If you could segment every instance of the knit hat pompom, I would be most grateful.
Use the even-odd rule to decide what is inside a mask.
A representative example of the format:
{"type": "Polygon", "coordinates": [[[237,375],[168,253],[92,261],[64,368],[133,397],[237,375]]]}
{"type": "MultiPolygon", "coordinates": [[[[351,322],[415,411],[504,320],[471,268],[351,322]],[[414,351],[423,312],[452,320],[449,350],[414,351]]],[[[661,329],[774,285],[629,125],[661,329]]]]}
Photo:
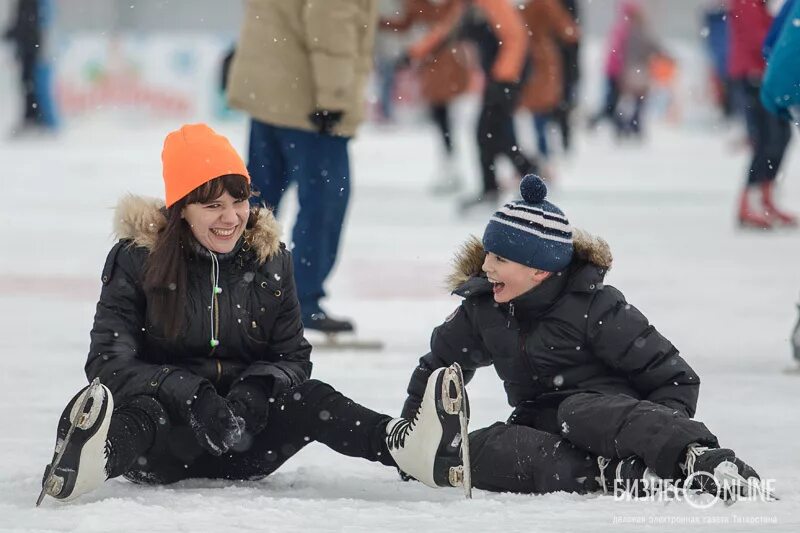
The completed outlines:
{"type": "Polygon", "coordinates": [[[484,249],[506,259],[534,268],[551,272],[557,272],[566,268],[572,260],[573,252],[573,240],[572,229],[566,216],[558,207],[546,200],[547,188],[544,182],[536,175],[530,174],[525,176],[520,185],[522,199],[510,202],[502,206],[491,218],[484,232],[483,241],[484,249]]]}
{"type": "Polygon", "coordinates": [[[532,204],[539,204],[544,200],[547,194],[547,186],[541,178],[533,174],[527,174],[522,180],[520,186],[521,195],[525,202],[532,204]]]}

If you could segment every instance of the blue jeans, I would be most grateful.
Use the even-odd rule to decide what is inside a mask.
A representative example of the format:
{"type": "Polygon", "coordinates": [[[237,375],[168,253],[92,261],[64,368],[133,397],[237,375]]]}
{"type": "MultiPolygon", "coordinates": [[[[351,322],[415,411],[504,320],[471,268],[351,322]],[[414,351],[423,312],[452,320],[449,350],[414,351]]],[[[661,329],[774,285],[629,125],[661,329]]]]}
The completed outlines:
{"type": "Polygon", "coordinates": [[[292,181],[298,185],[299,210],[292,235],[294,273],[299,301],[304,318],[320,311],[318,301],[326,295],[323,286],[335,263],[350,191],[350,175],[348,149],[348,137],[325,135],[303,130],[275,126],[252,119],[251,124],[248,167],[254,187],[261,193],[261,201],[277,211],[281,198],[292,181]]]}

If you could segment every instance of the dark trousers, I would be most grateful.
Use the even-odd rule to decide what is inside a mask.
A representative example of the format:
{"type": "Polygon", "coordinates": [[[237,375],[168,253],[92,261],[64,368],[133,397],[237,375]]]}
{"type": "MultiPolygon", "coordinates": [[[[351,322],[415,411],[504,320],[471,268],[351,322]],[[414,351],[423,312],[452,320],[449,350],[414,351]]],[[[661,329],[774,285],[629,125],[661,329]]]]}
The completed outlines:
{"type": "Polygon", "coordinates": [[[606,90],[604,103],[602,109],[590,119],[590,123],[594,128],[601,120],[606,119],[610,120],[616,129],[619,125],[620,121],[617,110],[620,98],[620,88],[618,79],[610,76],[606,78],[606,90]]]}
{"type": "Polygon", "coordinates": [[[504,155],[509,158],[520,177],[537,171],[537,166],[524,155],[518,147],[513,123],[513,113],[516,103],[516,98],[510,98],[508,104],[499,105],[488,102],[485,92],[477,128],[479,155],[481,167],[484,193],[498,190],[495,167],[497,156],[504,155]]]}
{"type": "Polygon", "coordinates": [[[785,120],[767,111],[760,102],[760,83],[747,79],[742,79],[737,81],[743,106],[749,136],[752,147],[752,156],[747,178],[747,186],[775,180],[779,170],[786,148],[791,136],[790,124],[785,120]]]}
{"type": "Polygon", "coordinates": [[[196,441],[193,433],[189,427],[181,425],[161,424],[156,444],[142,455],[124,475],[131,481],[152,484],[166,484],[189,478],[213,478],[238,480],[257,479],[271,474],[308,443],[317,441],[344,455],[363,458],[390,466],[397,466],[385,446],[385,427],[390,417],[370,410],[347,398],[327,384],[316,380],[310,380],[283,395],[270,407],[267,427],[264,431],[239,443],[235,450],[217,457],[204,451],[196,441]]]}
{"type": "Polygon", "coordinates": [[[43,122],[41,104],[38,97],[37,89],[36,70],[38,62],[38,54],[20,54],[19,58],[21,69],[21,80],[23,89],[25,106],[24,115],[24,123],[31,124],[37,125],[43,122]]]}
{"type": "Polygon", "coordinates": [[[450,120],[448,104],[444,103],[445,104],[432,104],[430,108],[430,114],[440,133],[442,138],[443,145],[447,154],[451,155],[453,151],[453,146],[451,134],[450,120]]]}
{"type": "Polygon", "coordinates": [[[298,186],[299,210],[292,234],[294,271],[299,300],[304,318],[320,311],[319,300],[325,296],[324,284],[335,263],[350,193],[350,173],[347,137],[325,135],[303,130],[275,126],[251,119],[248,169],[256,189],[261,193],[263,202],[268,206],[277,209],[284,193],[292,181],[298,186]]]}
{"type": "Polygon", "coordinates": [[[702,423],[689,419],[662,405],[620,394],[579,393],[570,396],[557,406],[523,405],[517,408],[507,423],[499,423],[470,433],[470,440],[473,480],[475,486],[486,490],[528,493],[543,493],[563,490],[582,493],[599,490],[597,456],[611,459],[638,456],[661,477],[675,479],[678,473],[678,466],[688,445],[694,443],[717,447],[717,439],[702,423]]]}

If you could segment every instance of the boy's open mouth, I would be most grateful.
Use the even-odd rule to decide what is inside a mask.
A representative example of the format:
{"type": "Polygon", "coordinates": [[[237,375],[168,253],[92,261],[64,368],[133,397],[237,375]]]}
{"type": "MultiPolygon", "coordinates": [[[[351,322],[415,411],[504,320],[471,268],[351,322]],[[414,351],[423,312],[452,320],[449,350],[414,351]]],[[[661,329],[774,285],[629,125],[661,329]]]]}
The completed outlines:
{"type": "Polygon", "coordinates": [[[493,290],[493,294],[496,295],[500,294],[503,290],[505,288],[505,284],[501,282],[497,282],[490,280],[492,284],[493,290]]]}

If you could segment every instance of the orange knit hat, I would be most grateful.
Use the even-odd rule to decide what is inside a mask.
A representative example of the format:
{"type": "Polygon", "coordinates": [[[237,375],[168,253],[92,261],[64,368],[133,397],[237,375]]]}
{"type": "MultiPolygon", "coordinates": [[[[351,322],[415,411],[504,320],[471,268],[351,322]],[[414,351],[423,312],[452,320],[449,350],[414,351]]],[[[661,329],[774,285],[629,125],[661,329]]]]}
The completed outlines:
{"type": "Polygon", "coordinates": [[[169,133],[165,139],[162,153],[163,173],[166,206],[169,207],[198,187],[217,177],[230,174],[242,175],[250,182],[250,177],[245,164],[226,137],[218,134],[207,125],[202,123],[182,126],[179,130],[169,133]]]}

